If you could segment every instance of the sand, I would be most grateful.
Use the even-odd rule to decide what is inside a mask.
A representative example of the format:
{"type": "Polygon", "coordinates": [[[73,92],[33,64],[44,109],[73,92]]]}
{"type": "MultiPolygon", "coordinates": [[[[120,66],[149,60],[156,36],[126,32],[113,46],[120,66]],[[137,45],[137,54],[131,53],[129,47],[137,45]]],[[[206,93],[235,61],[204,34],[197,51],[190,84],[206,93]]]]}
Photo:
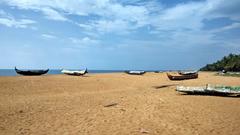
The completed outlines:
{"type": "Polygon", "coordinates": [[[163,134],[170,135],[204,135],[208,134],[215,135],[224,135],[228,134],[235,135],[240,135],[240,97],[203,96],[195,95],[183,95],[175,91],[176,86],[160,88],[161,85],[195,85],[200,86],[209,83],[213,84],[236,85],[240,85],[240,78],[234,77],[230,77],[214,76],[214,73],[201,72],[198,79],[182,81],[170,81],[167,77],[165,73],[148,73],[143,76],[133,76],[122,73],[100,74],[89,74],[84,77],[61,75],[32,76],[0,77],[0,134],[4,135],[19,134],[49,135],[53,134],[58,135],[136,135],[144,134],[157,135],[163,134]]]}

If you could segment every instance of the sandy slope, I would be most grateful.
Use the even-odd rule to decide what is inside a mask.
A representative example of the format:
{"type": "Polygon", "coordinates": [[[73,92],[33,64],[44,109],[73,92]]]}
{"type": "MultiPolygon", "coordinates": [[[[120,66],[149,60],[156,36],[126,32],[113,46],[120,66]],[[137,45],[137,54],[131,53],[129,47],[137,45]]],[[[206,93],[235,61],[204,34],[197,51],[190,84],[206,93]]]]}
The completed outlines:
{"type": "Polygon", "coordinates": [[[85,77],[81,77],[62,75],[51,75],[36,77],[16,76],[18,77],[0,77],[0,134],[6,135],[7,134],[53,134],[60,135],[65,134],[74,135],[78,134],[83,135],[116,135],[145,134],[150,134],[157,135],[161,134],[178,135],[206,134],[221,135],[231,134],[236,135],[240,135],[240,98],[209,96],[204,96],[182,95],[175,91],[175,86],[157,89],[156,86],[172,84],[193,85],[205,85],[206,83],[232,85],[240,85],[240,78],[232,77],[224,77],[214,76],[213,73],[200,73],[199,79],[183,81],[169,81],[165,73],[148,73],[143,76],[132,76],[122,73],[114,74],[90,74],[85,77]],[[104,107],[104,105],[115,102],[119,104],[111,107],[104,107]]]}

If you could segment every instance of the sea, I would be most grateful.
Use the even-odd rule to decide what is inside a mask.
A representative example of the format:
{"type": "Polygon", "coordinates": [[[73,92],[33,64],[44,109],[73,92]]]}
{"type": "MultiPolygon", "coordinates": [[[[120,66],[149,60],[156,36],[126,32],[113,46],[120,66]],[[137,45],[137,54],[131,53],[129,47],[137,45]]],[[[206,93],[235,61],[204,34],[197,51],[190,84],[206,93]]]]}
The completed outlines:
{"type": "MultiPolygon", "coordinates": [[[[126,71],[127,70],[89,70],[88,68],[88,73],[98,74],[99,73],[118,73],[126,71]]],[[[0,76],[16,76],[18,75],[15,71],[14,69],[0,69],[0,76]]],[[[48,73],[47,74],[53,75],[62,74],[61,71],[63,69],[49,69],[48,73]]],[[[144,70],[147,72],[166,72],[177,71],[179,70],[144,70]]],[[[24,69],[19,69],[22,70],[26,70],[24,69]]],[[[77,70],[75,69],[70,69],[73,70],[77,70]]]]}
{"type": "MultiPolygon", "coordinates": [[[[0,69],[0,76],[16,76],[18,75],[15,71],[14,69],[0,69]]],[[[124,72],[123,70],[88,70],[89,73],[115,73],[124,72]]],[[[61,69],[50,69],[48,73],[46,74],[52,74],[50,75],[58,74],[62,74],[61,71],[61,69]]]]}

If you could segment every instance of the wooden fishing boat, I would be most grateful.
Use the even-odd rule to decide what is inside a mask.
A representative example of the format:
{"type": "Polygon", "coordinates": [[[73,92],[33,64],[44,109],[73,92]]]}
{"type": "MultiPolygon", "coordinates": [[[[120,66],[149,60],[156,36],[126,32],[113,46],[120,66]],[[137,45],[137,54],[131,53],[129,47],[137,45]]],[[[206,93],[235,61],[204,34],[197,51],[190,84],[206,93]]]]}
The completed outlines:
{"type": "Polygon", "coordinates": [[[207,84],[206,86],[200,87],[189,87],[181,86],[177,86],[176,91],[181,92],[188,94],[198,94],[215,95],[240,95],[240,86],[227,86],[215,85],[211,85],[207,84]]]}
{"type": "Polygon", "coordinates": [[[181,92],[188,94],[202,94],[207,93],[205,91],[206,87],[191,87],[181,86],[177,86],[176,91],[181,92]]]}
{"type": "Polygon", "coordinates": [[[142,75],[146,73],[145,71],[125,71],[125,73],[132,75],[142,75]]]}
{"type": "Polygon", "coordinates": [[[17,73],[21,75],[30,76],[36,76],[46,74],[49,70],[50,69],[44,70],[20,70],[15,67],[16,74],[17,73]]]}
{"type": "Polygon", "coordinates": [[[167,74],[168,78],[171,80],[183,80],[190,79],[194,79],[198,78],[198,74],[194,74],[180,75],[172,75],[168,73],[167,74]]]}
{"type": "Polygon", "coordinates": [[[70,70],[62,70],[61,72],[68,75],[82,76],[84,75],[89,72],[88,71],[87,69],[84,70],[74,70],[76,71],[70,70]]]}
{"type": "Polygon", "coordinates": [[[206,89],[205,91],[209,93],[227,95],[240,95],[240,86],[231,86],[215,85],[210,85],[208,84],[206,89]]]}

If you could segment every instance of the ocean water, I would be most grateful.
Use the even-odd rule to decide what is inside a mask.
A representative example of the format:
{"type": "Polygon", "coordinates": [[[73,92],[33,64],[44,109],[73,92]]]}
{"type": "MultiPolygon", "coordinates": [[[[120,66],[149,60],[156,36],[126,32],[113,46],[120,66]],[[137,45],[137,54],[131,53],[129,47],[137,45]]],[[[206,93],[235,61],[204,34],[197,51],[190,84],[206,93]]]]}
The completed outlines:
{"type": "MultiPolygon", "coordinates": [[[[17,76],[18,74],[16,73],[14,69],[0,69],[0,76],[17,76]]],[[[112,73],[123,72],[123,70],[88,70],[89,73],[112,73]]],[[[47,74],[62,74],[60,69],[52,69],[51,71],[51,68],[47,74]]]]}

